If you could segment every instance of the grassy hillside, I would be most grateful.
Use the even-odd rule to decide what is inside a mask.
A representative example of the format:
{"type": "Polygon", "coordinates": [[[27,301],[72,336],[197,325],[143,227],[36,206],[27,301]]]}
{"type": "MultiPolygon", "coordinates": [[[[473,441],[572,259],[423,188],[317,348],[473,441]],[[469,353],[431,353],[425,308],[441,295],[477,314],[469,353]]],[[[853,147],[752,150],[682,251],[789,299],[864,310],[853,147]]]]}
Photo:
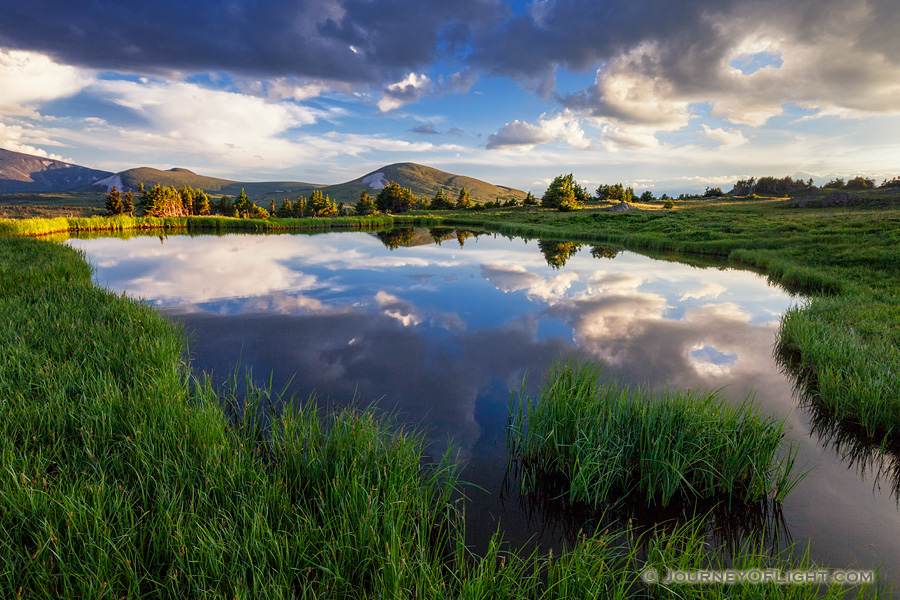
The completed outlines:
{"type": "Polygon", "coordinates": [[[123,189],[137,190],[142,182],[146,188],[158,184],[162,186],[170,186],[178,188],[185,186],[203,189],[208,192],[217,192],[236,182],[232,180],[223,179],[199,175],[187,169],[176,168],[165,171],[148,167],[139,167],[122,172],[117,175],[123,183],[123,189]]]}
{"type": "Polygon", "coordinates": [[[463,187],[467,188],[473,201],[483,203],[499,200],[503,201],[513,198],[521,200],[526,196],[525,192],[512,188],[494,185],[474,178],[448,173],[426,166],[413,163],[399,163],[383,167],[355,180],[341,184],[322,187],[322,191],[338,202],[342,201],[349,204],[354,204],[363,190],[374,196],[380,190],[367,184],[363,181],[380,180],[397,183],[403,187],[411,189],[415,196],[431,198],[441,189],[455,197],[463,187]],[[382,177],[376,177],[380,173],[382,177]]]}

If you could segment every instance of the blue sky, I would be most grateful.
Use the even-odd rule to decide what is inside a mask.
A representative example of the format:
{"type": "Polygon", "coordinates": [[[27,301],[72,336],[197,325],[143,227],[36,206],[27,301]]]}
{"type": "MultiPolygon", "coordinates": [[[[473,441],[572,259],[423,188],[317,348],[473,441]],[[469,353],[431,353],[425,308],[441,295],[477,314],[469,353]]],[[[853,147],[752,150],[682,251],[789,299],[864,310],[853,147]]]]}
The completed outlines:
{"type": "Polygon", "coordinates": [[[900,174],[900,39],[892,29],[900,19],[896,0],[696,0],[684,3],[667,0],[455,0],[285,0],[64,2],[60,0],[35,0],[6,7],[0,25],[0,147],[114,171],[136,166],[187,167],[200,173],[244,180],[296,180],[329,184],[355,178],[390,162],[412,161],[541,194],[552,177],[567,171],[592,189],[599,183],[623,182],[659,193],[702,191],[706,185],[728,187],[739,177],[794,174],[824,180],[861,174],[880,181],[900,174]]]}

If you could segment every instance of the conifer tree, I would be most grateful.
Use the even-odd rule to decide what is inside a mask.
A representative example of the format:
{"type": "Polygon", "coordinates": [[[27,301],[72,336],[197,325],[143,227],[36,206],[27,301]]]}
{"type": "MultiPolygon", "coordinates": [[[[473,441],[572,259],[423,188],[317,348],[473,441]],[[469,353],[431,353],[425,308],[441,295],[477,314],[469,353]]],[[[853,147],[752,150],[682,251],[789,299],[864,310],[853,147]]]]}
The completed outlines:
{"type": "Polygon", "coordinates": [[[234,208],[240,218],[249,218],[255,206],[246,194],[244,189],[242,188],[240,195],[234,200],[234,208]]]}
{"type": "Polygon", "coordinates": [[[380,191],[375,201],[375,205],[376,209],[382,212],[388,212],[398,214],[406,212],[415,208],[417,200],[410,189],[404,188],[395,182],[391,182],[380,191]]]}
{"type": "Polygon", "coordinates": [[[278,217],[283,218],[290,218],[294,216],[293,211],[294,210],[293,203],[288,199],[284,199],[279,209],[275,213],[278,217]]]}
{"type": "Polygon", "coordinates": [[[294,212],[293,216],[299,218],[303,218],[309,215],[307,214],[308,210],[306,197],[300,196],[297,201],[294,205],[294,212]]]}
{"type": "Polygon", "coordinates": [[[127,191],[123,197],[123,213],[127,214],[132,217],[135,208],[133,198],[133,192],[127,191]]]}
{"type": "Polygon", "coordinates": [[[210,198],[203,190],[195,189],[193,196],[193,214],[198,215],[208,215],[210,212],[210,198]]]}
{"type": "Polygon", "coordinates": [[[123,214],[124,210],[124,206],[122,201],[120,192],[117,189],[115,185],[107,196],[106,203],[107,216],[115,216],[123,214]]]}
{"type": "Polygon", "coordinates": [[[372,214],[375,209],[372,199],[365,190],[360,195],[359,199],[355,207],[355,212],[357,216],[366,216],[372,214]]]}
{"type": "Polygon", "coordinates": [[[467,188],[464,186],[460,191],[456,203],[456,209],[468,209],[474,207],[474,202],[470,198],[467,188]]]}
{"type": "Polygon", "coordinates": [[[186,215],[193,215],[194,190],[193,189],[185,185],[178,192],[180,198],[181,210],[186,215]]]}
{"type": "Polygon", "coordinates": [[[337,208],[327,195],[323,195],[320,190],[314,190],[309,201],[309,210],[312,216],[319,217],[328,217],[337,215],[337,208]]]}
{"type": "Polygon", "coordinates": [[[446,197],[443,189],[439,189],[431,201],[431,210],[449,210],[454,208],[455,204],[451,200],[446,197]]]}

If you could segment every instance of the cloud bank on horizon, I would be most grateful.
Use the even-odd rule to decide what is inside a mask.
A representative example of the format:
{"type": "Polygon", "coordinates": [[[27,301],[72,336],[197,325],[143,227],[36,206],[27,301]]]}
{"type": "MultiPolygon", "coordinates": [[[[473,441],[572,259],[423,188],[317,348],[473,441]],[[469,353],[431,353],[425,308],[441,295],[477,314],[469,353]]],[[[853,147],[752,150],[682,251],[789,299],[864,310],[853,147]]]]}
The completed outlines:
{"type": "Polygon", "coordinates": [[[409,160],[538,191],[558,173],[571,171],[586,184],[617,181],[669,192],[731,182],[737,177],[785,174],[895,176],[900,169],[900,39],[892,29],[900,20],[900,6],[893,0],[699,0],[675,3],[665,0],[458,0],[452,3],[427,0],[261,0],[82,3],[38,0],[5,8],[0,25],[0,147],[116,170],[140,164],[196,167],[209,173],[260,179],[280,176],[333,183],[389,162],[409,160]]]}

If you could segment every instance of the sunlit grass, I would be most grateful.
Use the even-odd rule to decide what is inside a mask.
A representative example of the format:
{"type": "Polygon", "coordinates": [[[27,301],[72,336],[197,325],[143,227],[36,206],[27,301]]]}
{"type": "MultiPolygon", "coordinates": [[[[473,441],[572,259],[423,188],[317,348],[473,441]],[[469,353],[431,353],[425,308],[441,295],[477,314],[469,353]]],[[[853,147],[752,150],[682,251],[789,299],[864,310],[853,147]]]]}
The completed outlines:
{"type": "Polygon", "coordinates": [[[215,216],[201,217],[132,217],[128,216],[72,218],[60,217],[45,219],[0,219],[0,235],[29,235],[34,236],[65,232],[118,231],[134,229],[157,230],[178,230],[211,232],[234,231],[253,231],[262,232],[269,231],[344,228],[354,228],[363,229],[393,224],[395,219],[388,215],[376,215],[367,217],[337,217],[325,219],[312,218],[268,219],[245,219],[215,216]]]}
{"type": "Polygon", "coordinates": [[[612,382],[603,381],[598,364],[570,362],[553,366],[548,373],[539,398],[524,398],[512,409],[508,440],[511,456],[522,462],[524,491],[531,491],[542,476],[562,475],[568,483],[569,498],[599,506],[635,494],[650,504],[668,505],[673,499],[722,497],[738,502],[755,502],[771,496],[780,501],[798,482],[792,474],[793,456],[782,444],[784,421],[760,415],[749,399],[734,407],[715,392],[668,390],[658,393],[624,387],[612,382]]]}

